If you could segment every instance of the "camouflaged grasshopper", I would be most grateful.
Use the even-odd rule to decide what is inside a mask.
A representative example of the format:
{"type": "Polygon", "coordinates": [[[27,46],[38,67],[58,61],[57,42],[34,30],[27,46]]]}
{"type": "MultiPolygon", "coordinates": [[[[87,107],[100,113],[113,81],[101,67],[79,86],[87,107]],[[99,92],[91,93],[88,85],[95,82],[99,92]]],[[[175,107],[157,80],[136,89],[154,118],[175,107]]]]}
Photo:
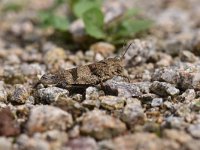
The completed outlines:
{"type": "Polygon", "coordinates": [[[42,84],[45,86],[52,85],[63,88],[74,88],[87,87],[96,85],[101,84],[106,81],[114,77],[115,76],[120,76],[129,79],[129,78],[124,75],[124,66],[123,59],[124,61],[124,56],[130,47],[131,45],[130,43],[125,50],[124,54],[120,57],[108,58],[101,61],[86,65],[66,70],[61,70],[55,73],[48,73],[43,75],[36,85],[37,86],[38,84],[42,84]]]}

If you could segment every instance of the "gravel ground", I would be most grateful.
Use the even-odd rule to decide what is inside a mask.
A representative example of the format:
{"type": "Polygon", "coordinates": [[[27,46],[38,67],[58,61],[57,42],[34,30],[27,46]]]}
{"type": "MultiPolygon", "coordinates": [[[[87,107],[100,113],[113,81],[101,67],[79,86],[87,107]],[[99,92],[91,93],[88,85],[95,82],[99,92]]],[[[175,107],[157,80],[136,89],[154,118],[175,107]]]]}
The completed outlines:
{"type": "MultiPolygon", "coordinates": [[[[157,0],[151,1],[145,0],[135,1],[127,1],[126,5],[129,7],[139,7],[143,9],[143,15],[148,17],[154,20],[154,25],[145,37],[129,40],[132,44],[129,50],[125,56],[126,72],[130,78],[130,83],[122,78],[117,76],[103,83],[104,89],[97,86],[93,86],[89,87],[82,93],[52,86],[48,87],[41,85],[34,89],[33,86],[45,72],[67,69],[94,62],[94,58],[97,61],[117,54],[118,50],[110,43],[101,42],[92,44],[88,50],[84,51],[82,49],[75,51],[71,50],[68,43],[60,44],[56,42],[58,40],[56,36],[52,39],[53,29],[44,30],[35,25],[33,20],[36,16],[36,11],[50,6],[53,0],[30,0],[26,8],[19,12],[9,12],[0,14],[0,137],[0,149],[5,150],[24,150],[28,149],[35,150],[56,150],[60,149],[67,150],[130,150],[134,149],[143,150],[200,150],[200,144],[200,51],[200,0],[157,0]]],[[[0,8],[4,6],[6,1],[0,1],[0,8]]],[[[77,38],[75,31],[71,30],[72,34],[77,38]]],[[[107,2],[110,7],[112,3],[107,2]]]]}

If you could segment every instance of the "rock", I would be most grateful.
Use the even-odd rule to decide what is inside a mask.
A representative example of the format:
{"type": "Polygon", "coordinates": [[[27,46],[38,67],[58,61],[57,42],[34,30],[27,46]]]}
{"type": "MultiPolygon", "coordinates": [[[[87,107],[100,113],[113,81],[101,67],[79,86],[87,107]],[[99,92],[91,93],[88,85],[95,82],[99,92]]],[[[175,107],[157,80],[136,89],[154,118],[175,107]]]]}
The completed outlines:
{"type": "Polygon", "coordinates": [[[151,83],[149,82],[136,82],[138,83],[134,83],[134,85],[139,87],[140,91],[143,93],[150,93],[150,89],[151,83]]]}
{"type": "Polygon", "coordinates": [[[84,100],[82,103],[84,107],[87,107],[92,109],[96,107],[99,108],[100,106],[100,101],[98,100],[84,100]]]}
{"type": "Polygon", "coordinates": [[[199,99],[194,99],[192,102],[190,107],[192,111],[198,111],[196,112],[200,111],[200,99],[198,98],[199,99]]]}
{"type": "Polygon", "coordinates": [[[185,90],[188,89],[194,89],[199,90],[200,88],[200,70],[198,66],[184,66],[186,67],[190,67],[190,69],[184,70],[180,71],[180,80],[179,84],[180,88],[185,89],[185,90]]]}
{"type": "Polygon", "coordinates": [[[180,148],[178,144],[172,141],[161,141],[155,134],[149,133],[134,133],[136,134],[132,134],[118,137],[113,140],[114,149],[118,150],[127,149],[125,150],[134,149],[138,149],[151,150],[168,149],[178,150],[180,148]]]}
{"type": "Polygon", "coordinates": [[[192,34],[194,33],[188,32],[181,32],[183,33],[179,33],[167,38],[165,41],[166,42],[162,45],[164,45],[163,47],[166,53],[171,55],[174,56],[179,55],[180,51],[184,50],[185,49],[190,49],[191,45],[191,42],[194,35],[192,34]]]}
{"type": "Polygon", "coordinates": [[[168,127],[178,129],[183,129],[189,125],[184,121],[184,118],[180,117],[170,116],[166,118],[166,119],[165,125],[168,127]]]}
{"type": "Polygon", "coordinates": [[[180,72],[178,72],[176,67],[168,67],[166,68],[162,68],[156,69],[152,76],[152,80],[155,81],[168,82],[166,83],[176,84],[178,83],[180,78],[179,73],[180,72]]]}
{"type": "Polygon", "coordinates": [[[173,61],[173,60],[172,56],[169,55],[165,53],[157,53],[158,56],[157,57],[159,58],[156,63],[156,66],[159,67],[166,67],[171,65],[173,61]]]}
{"type": "Polygon", "coordinates": [[[162,105],[163,103],[163,98],[154,98],[151,103],[152,108],[153,107],[157,107],[162,105]]]}
{"type": "Polygon", "coordinates": [[[80,136],[80,126],[79,125],[75,125],[73,128],[68,131],[68,134],[69,138],[76,138],[80,136]]]}
{"type": "Polygon", "coordinates": [[[95,140],[93,138],[89,137],[78,137],[80,138],[76,138],[71,140],[67,143],[65,148],[68,150],[82,150],[80,149],[85,150],[97,150],[97,144],[95,140]]]}
{"type": "Polygon", "coordinates": [[[199,140],[192,140],[190,141],[185,144],[184,143],[184,148],[187,150],[199,150],[200,145],[199,140]]]}
{"type": "Polygon", "coordinates": [[[152,92],[160,96],[174,96],[178,95],[180,91],[172,85],[168,83],[162,82],[154,81],[151,86],[150,89],[152,92]]]}
{"type": "Polygon", "coordinates": [[[106,109],[109,110],[122,109],[124,106],[125,99],[119,97],[111,96],[104,96],[100,97],[101,106],[106,109]]]}
{"type": "Polygon", "coordinates": [[[144,120],[145,116],[144,111],[141,105],[142,104],[134,103],[129,103],[131,104],[127,104],[123,110],[121,117],[122,120],[128,124],[128,126],[132,127],[131,128],[135,126],[136,124],[140,124],[144,123],[144,120]]]}
{"type": "Polygon", "coordinates": [[[118,82],[111,79],[111,80],[106,81],[104,85],[107,90],[107,92],[111,94],[116,95],[119,97],[124,97],[128,98],[133,97],[137,97],[141,95],[141,93],[140,89],[137,85],[129,83],[123,82],[118,82]]]}
{"type": "Polygon", "coordinates": [[[47,103],[49,104],[54,102],[57,101],[60,96],[68,96],[69,92],[68,90],[56,87],[46,87],[48,88],[43,88],[38,90],[38,96],[42,102],[47,103]]]}
{"type": "Polygon", "coordinates": [[[20,104],[24,104],[28,99],[30,95],[30,89],[29,89],[23,85],[17,84],[19,85],[15,85],[15,89],[13,93],[11,95],[11,99],[10,97],[11,102],[20,104]]]}
{"type": "Polygon", "coordinates": [[[188,102],[194,101],[193,100],[195,99],[196,95],[195,90],[193,89],[188,89],[177,98],[181,101],[188,102]]]}
{"type": "Polygon", "coordinates": [[[125,56],[125,61],[128,66],[134,66],[142,64],[146,62],[150,57],[154,51],[155,49],[153,44],[149,41],[145,41],[137,39],[136,39],[131,42],[132,43],[130,47],[125,56]]]}
{"type": "Polygon", "coordinates": [[[72,126],[73,122],[71,114],[68,113],[58,108],[51,106],[44,105],[42,106],[36,106],[33,108],[31,110],[28,121],[26,125],[26,128],[29,134],[33,134],[35,132],[43,132],[49,130],[57,129],[58,130],[64,131],[72,126]]]}
{"type": "Polygon", "coordinates": [[[14,116],[9,108],[4,108],[0,110],[0,136],[16,136],[20,133],[20,129],[19,125],[15,120],[14,116]]]}
{"type": "Polygon", "coordinates": [[[31,65],[27,64],[22,64],[20,67],[20,69],[23,75],[28,76],[35,75],[39,75],[44,74],[44,66],[38,65],[40,64],[34,63],[36,64],[29,64],[31,65]]]}
{"type": "Polygon", "coordinates": [[[169,109],[173,111],[174,111],[174,107],[173,103],[169,101],[165,101],[163,104],[163,106],[164,106],[169,109]]]}
{"type": "Polygon", "coordinates": [[[95,53],[99,53],[103,55],[105,58],[112,54],[115,50],[115,46],[109,43],[103,42],[98,42],[90,46],[90,49],[94,51],[95,53]]]}
{"type": "Polygon", "coordinates": [[[3,71],[3,75],[2,75],[4,79],[5,84],[6,83],[13,84],[20,84],[25,82],[26,80],[20,71],[18,66],[6,66],[2,69],[4,69],[3,71]]]}
{"type": "Polygon", "coordinates": [[[69,97],[62,96],[58,98],[58,100],[53,103],[52,104],[57,107],[61,108],[61,109],[70,113],[75,118],[79,116],[84,112],[86,111],[84,107],[78,102],[69,97]]]}
{"type": "Polygon", "coordinates": [[[66,58],[66,55],[64,49],[58,47],[56,48],[55,48],[51,50],[50,50],[47,52],[46,53],[44,56],[44,60],[45,64],[49,67],[47,68],[52,68],[54,66],[58,67],[56,65],[60,63],[58,62],[60,62],[66,58]]]}
{"type": "Polygon", "coordinates": [[[17,148],[23,150],[27,149],[38,150],[38,149],[43,150],[50,150],[50,146],[48,142],[40,138],[33,137],[33,138],[26,136],[28,135],[22,134],[16,139],[17,148]]]}
{"type": "Polygon", "coordinates": [[[188,128],[188,132],[195,138],[200,138],[200,124],[191,124],[188,128]]]}
{"type": "Polygon", "coordinates": [[[200,41],[198,33],[197,35],[192,42],[192,51],[195,55],[200,56],[200,41]]]}
{"type": "Polygon", "coordinates": [[[0,102],[7,102],[8,93],[4,86],[4,82],[0,81],[0,102]]]}
{"type": "Polygon", "coordinates": [[[86,100],[96,100],[100,97],[99,96],[103,95],[103,91],[99,91],[96,87],[88,87],[86,90],[86,100]]]}
{"type": "Polygon", "coordinates": [[[184,104],[182,104],[177,108],[176,109],[176,113],[175,111],[176,115],[183,117],[185,117],[191,113],[191,111],[188,105],[184,104]]]}
{"type": "Polygon", "coordinates": [[[126,130],[126,128],[125,124],[118,119],[113,117],[109,115],[107,115],[103,112],[99,110],[93,110],[93,111],[86,113],[83,117],[82,121],[82,125],[80,129],[80,130],[82,134],[91,136],[99,140],[100,140],[113,137],[114,136],[116,136],[122,133],[126,130]]]}
{"type": "Polygon", "coordinates": [[[52,130],[51,131],[47,131],[43,133],[35,133],[33,136],[33,138],[37,140],[38,139],[44,140],[47,141],[51,149],[62,149],[63,145],[66,144],[67,140],[68,142],[68,133],[67,135],[66,131],[52,130]]]}
{"type": "Polygon", "coordinates": [[[191,136],[185,132],[184,131],[180,131],[173,129],[166,129],[165,131],[164,129],[163,136],[165,138],[166,138],[170,139],[174,141],[178,141],[176,142],[183,144],[191,140],[192,140],[191,136]]]}
{"type": "Polygon", "coordinates": [[[150,93],[146,94],[142,94],[139,98],[143,103],[151,104],[151,101],[156,98],[157,98],[159,97],[155,94],[150,93]]]}
{"type": "Polygon", "coordinates": [[[191,62],[192,63],[198,60],[198,59],[192,52],[184,50],[180,51],[180,55],[179,53],[180,57],[179,55],[181,61],[186,62],[191,62]]]}
{"type": "Polygon", "coordinates": [[[4,137],[0,137],[0,149],[3,150],[12,150],[13,149],[12,145],[12,141],[11,141],[8,139],[4,137]]]}

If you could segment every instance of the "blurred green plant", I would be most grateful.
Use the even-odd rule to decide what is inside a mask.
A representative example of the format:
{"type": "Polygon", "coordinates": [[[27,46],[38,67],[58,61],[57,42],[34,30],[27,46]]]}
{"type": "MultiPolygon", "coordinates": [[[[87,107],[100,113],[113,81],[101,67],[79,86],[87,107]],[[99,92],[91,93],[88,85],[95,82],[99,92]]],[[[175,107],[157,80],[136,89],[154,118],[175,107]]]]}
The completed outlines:
{"type": "Polygon", "coordinates": [[[40,22],[44,27],[48,27],[50,26],[57,30],[62,31],[68,31],[70,23],[75,20],[79,18],[83,20],[85,26],[85,30],[88,35],[93,38],[98,40],[101,39],[114,43],[123,43],[123,41],[131,37],[133,37],[138,33],[142,32],[149,28],[152,23],[152,21],[148,20],[134,19],[134,15],[135,17],[140,11],[136,9],[131,9],[126,11],[122,16],[118,18],[113,20],[111,23],[107,24],[104,23],[104,15],[101,9],[103,0],[56,0],[54,5],[50,8],[44,11],[39,12],[39,18],[40,22]],[[68,4],[71,11],[71,16],[58,16],[55,12],[57,8],[61,5],[68,3],[66,4],[68,4]]]}
{"type": "Polygon", "coordinates": [[[13,11],[16,12],[20,11],[23,7],[23,5],[17,2],[12,2],[5,4],[2,9],[3,12],[13,11]]]}

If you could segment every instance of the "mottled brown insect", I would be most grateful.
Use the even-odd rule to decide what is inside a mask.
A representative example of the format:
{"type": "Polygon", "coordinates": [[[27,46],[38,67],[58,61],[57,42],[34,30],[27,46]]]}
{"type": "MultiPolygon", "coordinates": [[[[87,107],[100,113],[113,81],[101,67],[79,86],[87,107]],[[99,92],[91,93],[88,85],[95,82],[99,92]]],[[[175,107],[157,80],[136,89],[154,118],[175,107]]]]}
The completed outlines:
{"type": "Polygon", "coordinates": [[[126,49],[124,53],[121,57],[110,58],[97,62],[87,65],[81,66],[74,68],[66,70],[61,70],[55,73],[48,73],[43,75],[37,84],[37,85],[41,83],[45,86],[49,85],[53,85],[64,88],[77,87],[86,87],[101,84],[105,81],[114,77],[114,76],[118,76],[127,77],[123,75],[124,70],[124,66],[123,62],[124,56],[127,51],[131,45],[130,43],[126,49]]]}

